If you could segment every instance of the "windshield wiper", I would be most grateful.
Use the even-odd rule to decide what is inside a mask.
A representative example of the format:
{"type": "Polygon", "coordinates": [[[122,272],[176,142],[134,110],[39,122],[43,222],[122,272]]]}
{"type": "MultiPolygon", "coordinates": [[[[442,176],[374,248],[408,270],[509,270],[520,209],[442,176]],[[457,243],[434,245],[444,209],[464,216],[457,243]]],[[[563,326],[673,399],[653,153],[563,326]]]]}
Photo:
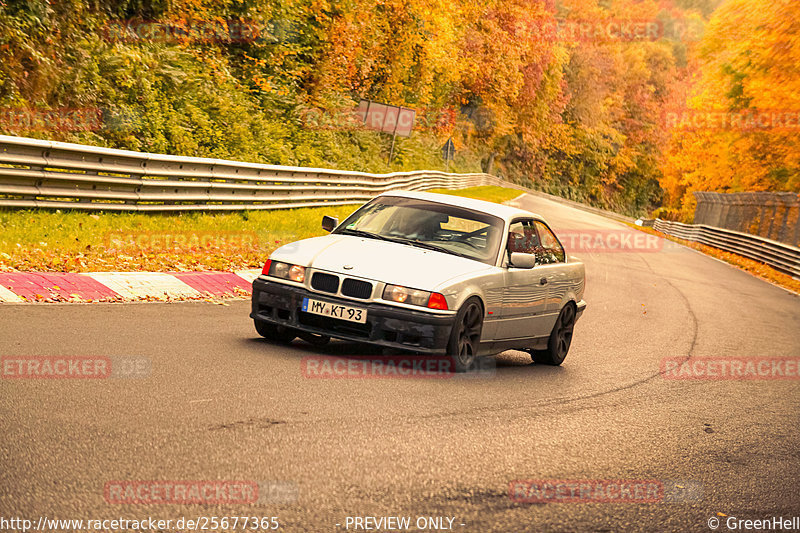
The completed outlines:
{"type": "Polygon", "coordinates": [[[399,238],[395,241],[430,250],[449,254],[470,259],[474,259],[474,258],[462,253],[447,249],[443,247],[432,244],[414,239],[403,238],[399,238]]]}
{"type": "Polygon", "coordinates": [[[436,251],[469,259],[475,259],[468,255],[425,242],[414,239],[399,237],[390,237],[361,230],[344,228],[335,234],[341,234],[357,236],[392,242],[414,246],[425,249],[436,251]]]}
{"type": "Polygon", "coordinates": [[[379,240],[390,241],[394,242],[395,240],[382,235],[361,230],[351,229],[345,228],[341,230],[336,232],[336,234],[343,234],[363,237],[367,238],[371,238],[379,240]]]}

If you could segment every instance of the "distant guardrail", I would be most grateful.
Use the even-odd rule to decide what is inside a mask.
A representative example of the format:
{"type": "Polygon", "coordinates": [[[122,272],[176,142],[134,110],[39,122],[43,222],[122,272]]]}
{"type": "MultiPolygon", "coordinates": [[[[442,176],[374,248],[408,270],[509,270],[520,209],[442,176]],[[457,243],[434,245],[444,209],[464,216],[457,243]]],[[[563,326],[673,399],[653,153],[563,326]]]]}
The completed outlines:
{"type": "Polygon", "coordinates": [[[794,246],[800,246],[800,194],[789,192],[770,192],[766,191],[754,192],[723,193],[707,191],[695,191],[693,194],[697,201],[693,222],[700,224],[742,232],[785,243],[794,246]]]}
{"type": "Polygon", "coordinates": [[[800,279],[800,248],[773,240],[741,232],[699,224],[686,224],[656,219],[653,225],[654,229],[669,235],[714,247],[762,262],[797,279],[800,279]]]}
{"type": "Polygon", "coordinates": [[[522,187],[485,173],[453,174],[436,171],[421,171],[378,174],[338,170],[281,166],[203,158],[172,156],[0,135],[0,206],[24,208],[57,208],[95,210],[140,211],[239,210],[277,209],[363,203],[381,192],[397,189],[418,190],[437,188],[456,189],[484,185],[496,185],[527,191],[522,187]]]}

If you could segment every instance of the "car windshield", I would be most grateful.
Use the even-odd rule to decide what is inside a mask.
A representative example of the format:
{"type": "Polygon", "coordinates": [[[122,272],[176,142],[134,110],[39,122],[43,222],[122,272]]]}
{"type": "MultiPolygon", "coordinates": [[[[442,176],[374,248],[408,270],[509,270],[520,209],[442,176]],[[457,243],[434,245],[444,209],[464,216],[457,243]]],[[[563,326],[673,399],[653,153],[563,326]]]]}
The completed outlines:
{"type": "Polygon", "coordinates": [[[344,221],[334,232],[397,242],[459,256],[491,264],[496,260],[503,223],[500,218],[487,214],[449,205],[424,200],[400,197],[382,196],[363,206],[344,221]]]}

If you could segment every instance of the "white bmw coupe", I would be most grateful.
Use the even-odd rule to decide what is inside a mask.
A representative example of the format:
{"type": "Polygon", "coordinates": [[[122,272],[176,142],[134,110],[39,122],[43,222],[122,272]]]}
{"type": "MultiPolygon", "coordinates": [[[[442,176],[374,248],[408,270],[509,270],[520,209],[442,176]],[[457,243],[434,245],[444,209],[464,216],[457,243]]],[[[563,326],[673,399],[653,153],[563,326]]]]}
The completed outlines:
{"type": "Polygon", "coordinates": [[[298,336],[317,342],[336,338],[425,354],[445,354],[453,357],[457,371],[468,371],[479,357],[511,349],[528,351],[535,362],[560,366],[569,350],[576,321],[584,310],[585,264],[567,255],[558,238],[538,214],[494,203],[440,194],[396,191],[384,193],[371,200],[339,224],[335,218],[323,217],[322,226],[330,234],[291,243],[273,251],[253,285],[251,317],[260,336],[286,343],[298,336]]]}

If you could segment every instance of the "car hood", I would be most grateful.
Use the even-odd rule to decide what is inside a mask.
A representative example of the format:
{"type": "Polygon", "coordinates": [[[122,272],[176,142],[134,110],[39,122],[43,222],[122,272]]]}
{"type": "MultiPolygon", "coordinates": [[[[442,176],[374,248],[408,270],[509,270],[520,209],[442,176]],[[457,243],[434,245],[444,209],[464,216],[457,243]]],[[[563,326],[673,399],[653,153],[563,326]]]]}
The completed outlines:
{"type": "Polygon", "coordinates": [[[345,235],[328,235],[294,242],[279,248],[269,257],[273,260],[303,265],[311,268],[344,274],[350,276],[426,290],[432,290],[448,280],[457,277],[490,269],[487,264],[453,255],[403,244],[345,235]],[[346,270],[344,266],[353,267],[346,270]]]}

